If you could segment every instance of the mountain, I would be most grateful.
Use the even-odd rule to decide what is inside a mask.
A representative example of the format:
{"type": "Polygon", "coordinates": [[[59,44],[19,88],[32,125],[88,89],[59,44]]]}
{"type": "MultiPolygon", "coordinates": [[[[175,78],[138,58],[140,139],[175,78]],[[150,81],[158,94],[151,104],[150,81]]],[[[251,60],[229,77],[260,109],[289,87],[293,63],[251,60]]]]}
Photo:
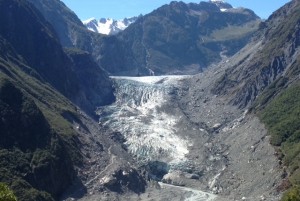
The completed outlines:
{"type": "Polygon", "coordinates": [[[182,2],[172,2],[171,4],[162,6],[149,14],[141,17],[129,27],[117,35],[107,37],[87,30],[82,23],[78,21],[78,17],[72,12],[60,1],[46,0],[41,1],[33,0],[27,0],[36,6],[59,34],[60,40],[64,46],[73,46],[91,53],[96,62],[109,73],[115,75],[149,75],[153,73],[157,75],[164,74],[191,74],[199,72],[212,64],[220,61],[222,57],[233,55],[248,42],[252,34],[257,30],[260,19],[253,11],[241,8],[234,8],[230,5],[221,1],[215,2],[205,2],[186,4],[182,2]],[[61,29],[58,22],[66,24],[65,28],[61,29]]]}
{"type": "Polygon", "coordinates": [[[102,18],[99,20],[98,21],[94,18],[93,18],[83,21],[83,24],[91,31],[102,34],[109,35],[114,35],[126,29],[128,26],[136,21],[138,17],[134,17],[130,18],[125,18],[121,20],[116,20],[109,18],[102,18]]]}
{"type": "Polygon", "coordinates": [[[172,2],[171,4],[162,6],[149,14],[140,18],[133,24],[114,38],[104,38],[101,53],[102,56],[100,61],[101,65],[111,73],[117,75],[149,75],[154,73],[155,75],[168,74],[192,74],[201,71],[213,63],[221,60],[222,56],[229,56],[233,54],[246,44],[251,35],[257,28],[260,19],[251,11],[246,9],[236,9],[227,4],[221,4],[213,2],[206,2],[186,4],[182,2],[172,2]],[[221,11],[225,6],[229,9],[221,11]]]}

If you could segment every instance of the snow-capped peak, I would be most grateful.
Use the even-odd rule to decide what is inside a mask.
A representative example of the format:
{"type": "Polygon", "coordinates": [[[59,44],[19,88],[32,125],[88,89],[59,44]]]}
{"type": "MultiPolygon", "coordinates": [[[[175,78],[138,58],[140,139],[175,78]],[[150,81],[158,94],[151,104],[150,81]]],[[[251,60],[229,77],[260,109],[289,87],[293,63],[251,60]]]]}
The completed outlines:
{"type": "Polygon", "coordinates": [[[134,17],[130,18],[125,18],[121,20],[115,20],[111,18],[102,18],[98,20],[94,19],[96,18],[91,18],[87,20],[84,20],[83,23],[88,29],[94,32],[95,32],[107,35],[113,35],[118,33],[121,31],[125,30],[128,26],[136,21],[138,17],[134,17]]]}
{"type": "Polygon", "coordinates": [[[96,21],[96,19],[94,18],[89,18],[89,19],[82,21],[84,25],[85,24],[90,23],[92,21],[96,21]]]}
{"type": "Polygon", "coordinates": [[[225,2],[225,0],[209,0],[209,2],[213,3],[218,6],[221,12],[226,12],[227,10],[232,8],[232,6],[228,3],[225,2]]]}

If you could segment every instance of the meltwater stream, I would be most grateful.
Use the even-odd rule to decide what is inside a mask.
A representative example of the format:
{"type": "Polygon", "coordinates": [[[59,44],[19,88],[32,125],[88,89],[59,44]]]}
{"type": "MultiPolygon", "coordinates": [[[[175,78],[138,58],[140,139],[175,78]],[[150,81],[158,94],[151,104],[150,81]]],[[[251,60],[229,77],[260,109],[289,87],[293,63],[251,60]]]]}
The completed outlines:
{"type": "MultiPolygon", "coordinates": [[[[115,132],[118,132],[124,136],[126,145],[129,151],[136,159],[139,164],[144,165],[149,164],[152,162],[167,165],[160,168],[165,168],[165,173],[176,171],[180,171],[184,172],[188,168],[190,161],[186,156],[189,154],[189,148],[194,142],[184,134],[178,125],[182,118],[181,113],[176,112],[176,107],[173,103],[174,94],[177,94],[177,87],[183,79],[187,78],[187,76],[153,76],[151,77],[111,77],[114,83],[115,89],[116,102],[111,105],[98,108],[97,113],[100,117],[99,124],[106,126],[115,132]]],[[[160,184],[164,188],[174,188],[175,191],[179,190],[187,195],[184,200],[213,200],[216,196],[212,194],[189,188],[180,188],[172,185],[164,184],[160,184]]]]}

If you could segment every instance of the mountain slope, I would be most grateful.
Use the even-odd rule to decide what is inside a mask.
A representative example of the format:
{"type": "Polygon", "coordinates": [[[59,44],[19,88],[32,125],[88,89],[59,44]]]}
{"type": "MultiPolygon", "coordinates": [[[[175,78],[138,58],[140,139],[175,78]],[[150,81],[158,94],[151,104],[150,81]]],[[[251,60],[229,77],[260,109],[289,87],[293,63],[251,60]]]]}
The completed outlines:
{"type": "Polygon", "coordinates": [[[288,176],[282,183],[278,190],[285,190],[292,186],[292,189],[285,194],[282,200],[299,200],[299,145],[299,75],[300,64],[299,60],[300,54],[299,48],[300,42],[300,6],[299,1],[293,0],[272,14],[266,22],[261,25],[261,29],[252,43],[251,43],[242,51],[232,58],[233,63],[233,67],[227,69],[216,84],[213,92],[226,98],[230,102],[242,108],[250,106],[251,111],[257,114],[268,129],[269,133],[271,137],[270,142],[276,148],[278,157],[288,176]],[[254,48],[259,51],[247,51],[254,48]],[[230,93],[231,97],[227,98],[230,93]]]}
{"type": "Polygon", "coordinates": [[[47,21],[51,24],[57,35],[60,42],[63,47],[76,47],[83,50],[87,51],[93,55],[96,60],[100,55],[98,49],[100,48],[102,36],[100,34],[89,31],[86,28],[74,12],[69,9],[62,1],[52,0],[25,0],[31,3],[37,8],[47,21]]]}
{"type": "Polygon", "coordinates": [[[75,172],[73,168],[73,162],[77,161],[79,164],[81,159],[76,143],[76,138],[69,124],[62,116],[63,113],[74,113],[74,107],[52,88],[31,77],[22,71],[22,69],[31,70],[28,66],[23,63],[13,53],[6,51],[11,48],[5,40],[1,36],[1,47],[2,53],[0,65],[1,72],[0,76],[1,90],[0,96],[1,118],[0,126],[2,131],[0,148],[1,162],[0,167],[1,171],[1,181],[10,184],[17,196],[19,200],[51,200],[61,194],[71,183],[75,178],[75,172]],[[45,172],[50,173],[45,175],[45,172]]]}
{"type": "MultiPolygon", "coordinates": [[[[80,107],[93,114],[97,104],[105,104],[113,100],[113,93],[111,84],[105,72],[96,65],[87,53],[73,50],[67,50],[68,56],[63,50],[53,30],[38,11],[30,4],[25,1],[13,0],[0,0],[0,7],[0,100],[0,181],[9,184],[19,200],[57,200],[70,186],[77,184],[84,192],[87,188],[82,185],[83,177],[81,169],[88,170],[94,166],[86,164],[89,157],[94,153],[87,153],[91,150],[101,149],[100,139],[109,146],[119,146],[107,137],[96,137],[91,135],[105,132],[95,129],[90,131],[87,126],[98,125],[93,120],[81,111],[80,107]],[[83,78],[90,76],[89,80],[83,78]]],[[[107,162],[100,160],[96,167],[103,168],[107,162]]],[[[102,146],[102,153],[108,153],[108,147],[102,146]]],[[[102,160],[110,154],[103,154],[102,160]]]]}
{"type": "Polygon", "coordinates": [[[73,70],[80,84],[79,89],[76,93],[71,96],[71,100],[75,103],[85,111],[89,113],[92,117],[96,114],[94,112],[96,107],[104,105],[111,103],[115,100],[113,92],[112,82],[109,80],[108,75],[105,71],[96,64],[91,55],[87,52],[74,48],[66,48],[65,52],[71,60],[73,64],[73,70]]]}
{"type": "Polygon", "coordinates": [[[85,28],[81,21],[79,19],[75,14],[75,13],[65,6],[65,4],[61,1],[53,0],[55,1],[40,0],[42,1],[36,0],[26,0],[29,2],[35,5],[35,6],[42,14],[52,25],[56,32],[60,40],[62,45],[65,46],[70,47],[74,45],[74,41],[76,41],[76,34],[75,36],[72,30],[77,28],[77,31],[81,29],[84,30],[85,28]],[[57,12],[57,14],[53,16],[52,12],[57,12]]]}
{"type": "Polygon", "coordinates": [[[33,68],[39,75],[39,79],[44,82],[48,82],[64,95],[69,98],[89,113],[93,113],[96,107],[100,105],[110,103],[113,99],[112,87],[106,73],[95,64],[89,65],[89,59],[78,60],[74,62],[65,54],[53,29],[38,12],[32,12],[30,8],[24,9],[20,3],[12,8],[12,13],[6,11],[9,6],[9,2],[3,1],[1,9],[1,17],[0,21],[2,25],[0,29],[0,34],[8,40],[19,54],[21,54],[27,65],[33,68]],[[101,78],[103,82],[95,83],[81,82],[86,78],[82,72],[90,71],[92,75],[101,78]],[[92,100],[93,93],[99,93],[102,97],[98,97],[92,100]],[[79,101],[80,99],[84,99],[84,97],[88,97],[85,102],[79,101]],[[17,20],[21,22],[17,25],[15,25],[17,20]],[[53,52],[49,55],[49,48],[53,52]],[[78,68],[76,62],[81,63],[78,68]],[[83,90],[88,87],[92,90],[83,90]],[[30,21],[34,21],[36,23],[30,23],[30,21]],[[24,17],[27,21],[23,20],[24,17]]]}
{"type": "Polygon", "coordinates": [[[236,59],[243,54],[236,55],[234,58],[237,62],[233,68],[227,70],[227,71],[217,84],[215,88],[216,93],[222,94],[234,92],[237,94],[232,101],[235,104],[244,107],[250,104],[256,99],[257,95],[273,82],[283,76],[287,77],[290,81],[288,83],[294,80],[297,69],[298,57],[299,53],[298,48],[300,44],[299,41],[299,22],[298,1],[292,1],[277,11],[273,13],[267,21],[261,24],[261,28],[253,42],[244,48],[245,56],[241,59],[236,59]],[[250,49],[255,46],[259,51],[246,52],[250,49]]]}

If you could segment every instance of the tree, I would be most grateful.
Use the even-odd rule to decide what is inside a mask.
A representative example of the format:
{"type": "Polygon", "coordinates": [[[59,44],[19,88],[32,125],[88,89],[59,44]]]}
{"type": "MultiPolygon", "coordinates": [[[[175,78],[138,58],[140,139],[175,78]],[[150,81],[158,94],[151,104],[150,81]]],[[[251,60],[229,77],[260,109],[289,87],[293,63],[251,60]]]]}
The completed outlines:
{"type": "Polygon", "coordinates": [[[6,184],[2,183],[0,183],[0,201],[17,201],[16,197],[15,196],[11,190],[10,190],[6,184]]]}
{"type": "Polygon", "coordinates": [[[298,186],[292,188],[292,189],[285,193],[282,199],[282,201],[300,201],[300,187],[296,187],[298,186]]]}

